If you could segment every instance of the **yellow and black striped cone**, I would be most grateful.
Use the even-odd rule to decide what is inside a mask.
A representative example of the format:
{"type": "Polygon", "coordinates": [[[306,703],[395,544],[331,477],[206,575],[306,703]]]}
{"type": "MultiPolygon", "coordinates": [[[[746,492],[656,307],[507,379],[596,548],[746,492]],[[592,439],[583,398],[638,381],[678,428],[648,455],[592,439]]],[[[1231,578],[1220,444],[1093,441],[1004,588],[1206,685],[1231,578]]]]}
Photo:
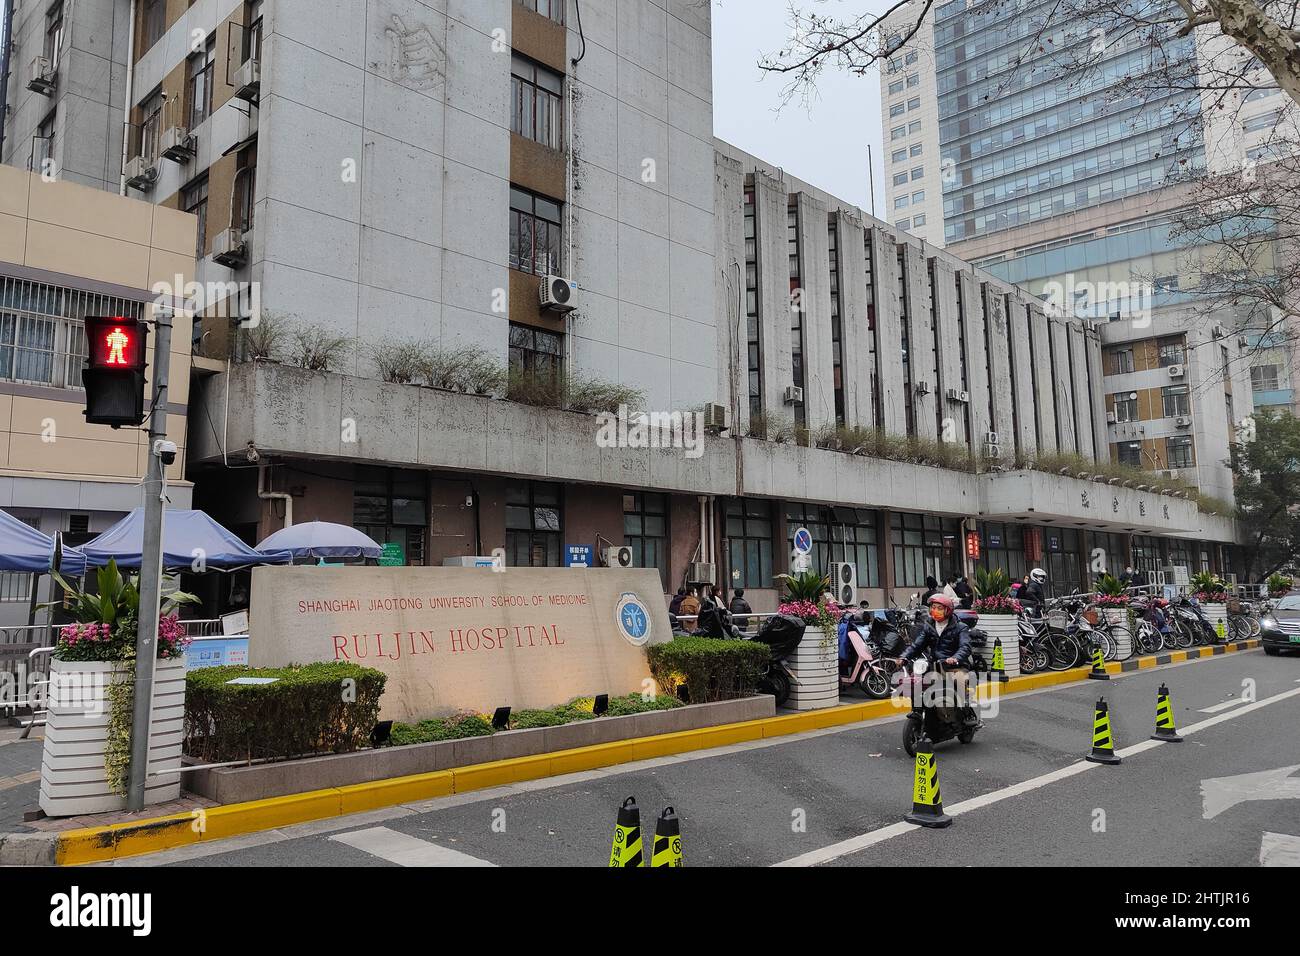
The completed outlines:
{"type": "Polygon", "coordinates": [[[1087,676],[1089,679],[1104,680],[1109,680],[1110,676],[1105,667],[1104,651],[1100,646],[1094,645],[1092,652],[1092,667],[1087,676]]]}
{"type": "Polygon", "coordinates": [[[673,807],[667,807],[657,819],[653,849],[651,868],[666,867],[680,867],[684,865],[681,845],[680,824],[673,807]]]}
{"type": "Polygon", "coordinates": [[[628,797],[619,808],[609,864],[610,868],[642,867],[642,845],[639,810],[634,797],[628,797]]]}
{"type": "Polygon", "coordinates": [[[1005,671],[1005,660],[1003,647],[1000,638],[996,638],[994,645],[991,673],[999,682],[1007,682],[1009,678],[1005,671]]]}
{"type": "Polygon", "coordinates": [[[1113,737],[1111,731],[1108,707],[1105,697],[1098,699],[1095,709],[1092,751],[1085,757],[1088,761],[1098,763],[1116,765],[1121,763],[1121,758],[1115,754],[1113,737]]]}
{"type": "Polygon", "coordinates": [[[921,738],[916,745],[913,805],[911,812],[905,815],[906,822],[930,828],[943,828],[951,825],[953,821],[943,810],[938,778],[937,764],[931,741],[927,738],[921,738]]]}
{"type": "Polygon", "coordinates": [[[1166,685],[1162,684],[1157,693],[1156,718],[1156,733],[1152,735],[1150,739],[1171,742],[1181,742],[1185,739],[1177,733],[1174,719],[1169,691],[1166,685]]]}
{"type": "Polygon", "coordinates": [[[1215,632],[1219,643],[1223,643],[1226,639],[1226,627],[1223,619],[1219,618],[1215,627],[1215,632]]]}

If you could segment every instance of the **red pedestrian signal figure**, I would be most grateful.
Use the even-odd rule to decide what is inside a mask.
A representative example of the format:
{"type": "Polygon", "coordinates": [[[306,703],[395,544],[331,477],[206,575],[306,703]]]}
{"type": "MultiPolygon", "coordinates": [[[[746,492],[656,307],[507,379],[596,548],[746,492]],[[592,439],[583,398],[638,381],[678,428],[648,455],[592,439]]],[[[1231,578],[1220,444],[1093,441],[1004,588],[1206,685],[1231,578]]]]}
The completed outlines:
{"type": "Polygon", "coordinates": [[[86,392],[86,418],[89,424],[105,424],[115,428],[139,426],[144,420],[144,396],[147,329],[140,320],[130,317],[115,316],[111,317],[87,317],[85,321],[88,353],[82,376],[86,392]]]}
{"type": "Polygon", "coordinates": [[[111,365],[125,366],[128,364],[123,354],[124,348],[130,344],[130,339],[119,326],[106,336],[106,343],[109,348],[109,354],[106,364],[111,365]]]}

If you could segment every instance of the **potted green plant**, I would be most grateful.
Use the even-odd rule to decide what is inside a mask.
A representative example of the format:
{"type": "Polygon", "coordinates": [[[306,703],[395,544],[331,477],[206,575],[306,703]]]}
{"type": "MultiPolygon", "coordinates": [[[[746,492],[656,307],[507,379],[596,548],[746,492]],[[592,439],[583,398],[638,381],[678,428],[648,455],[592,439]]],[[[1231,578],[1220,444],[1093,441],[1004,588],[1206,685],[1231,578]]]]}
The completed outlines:
{"type": "Polygon", "coordinates": [[[797,710],[820,709],[837,705],[839,701],[839,684],[837,628],[844,609],[829,597],[830,581],[828,576],[812,571],[776,576],[785,593],[778,609],[780,613],[801,617],[807,625],[804,640],[786,662],[797,682],[792,689],[788,705],[797,710]]]}
{"type": "Polygon", "coordinates": [[[981,617],[977,626],[987,634],[990,644],[985,656],[991,660],[994,648],[999,642],[1002,648],[1004,672],[1011,677],[1020,674],[1019,634],[1017,618],[1022,606],[1011,594],[1011,578],[1005,570],[998,568],[993,569],[977,568],[973,588],[975,599],[971,608],[981,617]]]}
{"type": "MultiPolygon", "coordinates": [[[[60,628],[51,663],[41,780],[40,806],[48,816],[67,816],[124,809],[129,776],[136,650],[140,609],[139,575],[123,575],[113,560],[94,574],[94,590],[77,586],[57,574],[53,575],[68,594],[64,606],[74,620],[60,628]]],[[[194,596],[177,590],[166,595],[160,608],[150,736],[149,771],[145,799],[150,805],[178,798],[179,773],[184,710],[185,648],[188,642],[176,612],[181,604],[198,602],[194,596]]]]}
{"type": "Polygon", "coordinates": [[[1266,587],[1270,597],[1279,598],[1289,593],[1292,589],[1292,579],[1288,576],[1281,573],[1274,573],[1267,580],[1266,587]]]}

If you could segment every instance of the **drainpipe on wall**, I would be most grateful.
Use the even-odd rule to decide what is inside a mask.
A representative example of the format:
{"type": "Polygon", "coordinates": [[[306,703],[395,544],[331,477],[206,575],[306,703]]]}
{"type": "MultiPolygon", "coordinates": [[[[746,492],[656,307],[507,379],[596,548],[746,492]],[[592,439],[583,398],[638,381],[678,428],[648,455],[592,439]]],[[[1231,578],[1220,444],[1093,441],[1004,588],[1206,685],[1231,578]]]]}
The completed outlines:
{"type": "Polygon", "coordinates": [[[258,498],[265,501],[283,500],[285,504],[285,516],[283,528],[287,528],[293,526],[293,505],[292,496],[287,493],[278,493],[267,490],[269,483],[269,464],[261,463],[258,469],[258,498]]]}
{"type": "Polygon", "coordinates": [[[124,97],[120,180],[119,196],[127,196],[127,190],[125,170],[128,158],[130,121],[133,102],[134,62],[135,29],[137,12],[137,0],[131,0],[127,50],[126,80],[124,97]]]}
{"type": "Polygon", "coordinates": [[[4,133],[8,112],[8,86],[11,75],[12,61],[13,38],[14,0],[5,0],[3,21],[5,25],[3,56],[0,62],[0,159],[3,159],[4,133]]]}

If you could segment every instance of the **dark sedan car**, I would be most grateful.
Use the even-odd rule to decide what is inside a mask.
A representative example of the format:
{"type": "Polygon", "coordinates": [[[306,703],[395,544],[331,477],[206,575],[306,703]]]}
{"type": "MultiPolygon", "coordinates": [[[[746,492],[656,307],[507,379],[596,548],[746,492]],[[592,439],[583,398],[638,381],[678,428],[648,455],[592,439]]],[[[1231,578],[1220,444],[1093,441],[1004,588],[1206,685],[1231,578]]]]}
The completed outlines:
{"type": "Polygon", "coordinates": [[[1274,656],[1288,650],[1300,652],[1300,594],[1293,593],[1280,599],[1269,613],[1263,616],[1260,621],[1262,644],[1267,655],[1274,656]]]}

